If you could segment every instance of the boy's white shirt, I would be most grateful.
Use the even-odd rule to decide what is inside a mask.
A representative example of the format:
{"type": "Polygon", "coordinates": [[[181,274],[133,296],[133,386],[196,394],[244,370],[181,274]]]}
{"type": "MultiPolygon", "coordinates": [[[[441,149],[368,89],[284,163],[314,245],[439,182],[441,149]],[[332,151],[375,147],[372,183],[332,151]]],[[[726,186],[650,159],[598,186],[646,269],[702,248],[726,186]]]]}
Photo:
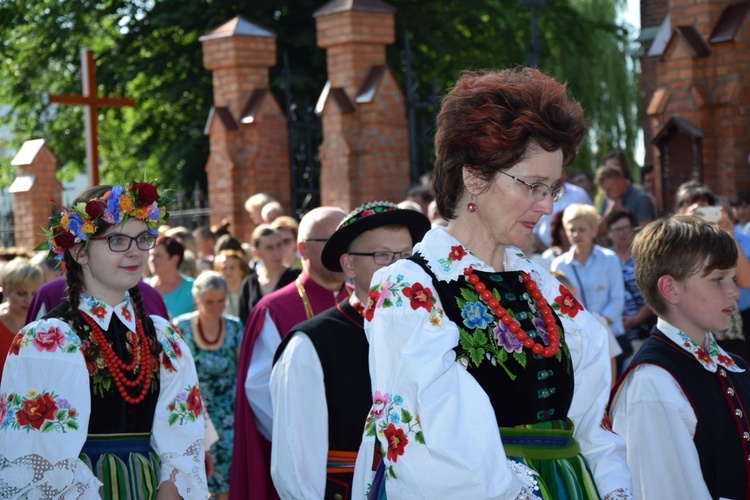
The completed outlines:
{"type": "MultiPolygon", "coordinates": [[[[690,403],[677,382],[665,369],[651,364],[643,364],[634,368],[622,383],[612,403],[609,413],[614,431],[625,439],[628,465],[631,471],[636,499],[659,498],[711,499],[710,494],[704,480],[697,451],[693,440],[697,423],[697,419],[690,403]]],[[[656,327],[678,346],[690,352],[683,342],[679,329],[659,318],[656,327]]],[[[731,371],[745,371],[736,366],[727,367],[713,357],[714,370],[703,364],[708,371],[714,371],[719,364],[731,371]]],[[[713,334],[708,332],[709,341],[714,342],[713,334]]],[[[727,355],[719,346],[719,353],[727,355]]]]}

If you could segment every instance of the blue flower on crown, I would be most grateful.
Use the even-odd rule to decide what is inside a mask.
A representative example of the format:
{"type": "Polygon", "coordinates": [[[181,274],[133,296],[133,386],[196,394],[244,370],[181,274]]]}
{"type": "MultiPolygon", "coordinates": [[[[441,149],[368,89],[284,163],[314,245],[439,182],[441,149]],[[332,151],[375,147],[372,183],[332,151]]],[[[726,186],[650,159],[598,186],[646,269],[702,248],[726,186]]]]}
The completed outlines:
{"type": "Polygon", "coordinates": [[[114,219],[114,225],[119,225],[120,221],[120,214],[119,205],[120,197],[123,191],[121,186],[113,186],[110,194],[107,200],[107,208],[112,215],[114,219]]]}
{"type": "Polygon", "coordinates": [[[69,230],[78,238],[83,241],[86,241],[88,237],[81,229],[83,222],[82,218],[78,214],[74,213],[70,213],[68,224],[69,230]]]}

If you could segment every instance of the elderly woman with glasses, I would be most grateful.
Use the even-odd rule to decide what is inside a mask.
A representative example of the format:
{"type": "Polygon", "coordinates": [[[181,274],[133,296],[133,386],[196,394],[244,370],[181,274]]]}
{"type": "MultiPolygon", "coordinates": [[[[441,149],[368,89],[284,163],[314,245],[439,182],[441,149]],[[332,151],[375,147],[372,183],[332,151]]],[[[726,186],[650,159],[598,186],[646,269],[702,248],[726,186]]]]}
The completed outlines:
{"type": "Polygon", "coordinates": [[[565,87],[532,68],[464,74],[444,99],[436,122],[434,183],[438,207],[449,226],[433,228],[414,249],[414,255],[374,273],[365,314],[370,353],[373,400],[355,470],[355,494],[397,498],[630,498],[631,481],[622,440],[601,425],[610,385],[607,332],[553,276],[525,258],[520,249],[529,245],[534,227],[563,193],[562,168],[571,162],[587,129],[580,105],[568,99],[565,87]],[[373,456],[380,457],[373,475],[373,456]]]}

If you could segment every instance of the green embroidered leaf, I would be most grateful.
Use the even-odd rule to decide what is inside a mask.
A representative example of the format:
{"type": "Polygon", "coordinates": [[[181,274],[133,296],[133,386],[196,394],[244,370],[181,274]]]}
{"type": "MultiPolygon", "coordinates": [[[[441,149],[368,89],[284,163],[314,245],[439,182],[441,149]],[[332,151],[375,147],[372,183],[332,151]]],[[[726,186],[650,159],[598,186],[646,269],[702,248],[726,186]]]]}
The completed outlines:
{"type": "Polygon", "coordinates": [[[383,302],[383,307],[393,307],[393,302],[390,300],[392,299],[385,298],[383,302]]]}
{"type": "Polygon", "coordinates": [[[425,443],[422,431],[418,431],[417,433],[416,431],[415,438],[416,442],[424,445],[425,443]]]}
{"type": "Polygon", "coordinates": [[[472,348],[467,350],[472,362],[475,366],[479,366],[484,358],[485,352],[484,348],[478,347],[480,348],[472,348]]]}
{"type": "Polygon", "coordinates": [[[562,308],[561,307],[557,302],[553,302],[550,307],[554,310],[557,311],[558,311],[562,308]]]}
{"type": "Polygon", "coordinates": [[[467,351],[474,346],[473,336],[466,331],[462,328],[459,328],[460,336],[459,338],[461,347],[463,350],[467,351]]]}
{"type": "Polygon", "coordinates": [[[475,346],[480,347],[486,347],[488,343],[488,340],[484,331],[478,328],[474,330],[473,335],[472,341],[475,346]]]}
{"type": "Polygon", "coordinates": [[[15,406],[21,406],[22,404],[22,399],[19,394],[13,394],[12,403],[15,406]]]}
{"type": "Polygon", "coordinates": [[[406,409],[402,409],[401,415],[401,419],[402,423],[407,424],[408,424],[412,421],[413,417],[411,413],[407,410],[406,409]]]}
{"type": "Polygon", "coordinates": [[[172,427],[179,418],[179,415],[176,413],[171,413],[168,418],[168,424],[172,427]]]}
{"type": "Polygon", "coordinates": [[[176,406],[177,410],[181,413],[183,413],[187,412],[187,406],[186,402],[182,401],[184,402],[178,402],[176,406]]]}
{"type": "Polygon", "coordinates": [[[388,476],[393,479],[397,479],[397,477],[394,471],[392,466],[389,466],[388,469],[388,476]]]}
{"type": "Polygon", "coordinates": [[[505,363],[508,359],[508,355],[507,351],[503,348],[498,350],[497,354],[497,358],[500,363],[505,363]]]}
{"type": "Polygon", "coordinates": [[[40,429],[41,431],[45,433],[50,432],[55,429],[55,426],[53,422],[49,420],[46,420],[42,425],[40,429]]]}
{"type": "Polygon", "coordinates": [[[58,410],[55,415],[55,419],[59,421],[63,421],[68,417],[68,413],[69,413],[67,409],[62,409],[64,410],[58,410]]]}
{"type": "Polygon", "coordinates": [[[516,352],[513,353],[513,358],[524,368],[526,367],[527,357],[525,351],[521,351],[520,353],[516,352]]]}
{"type": "Polygon", "coordinates": [[[188,414],[188,420],[191,422],[196,422],[196,417],[194,413],[190,412],[188,414]]]}
{"type": "Polygon", "coordinates": [[[76,420],[69,420],[65,425],[69,430],[73,430],[74,431],[79,430],[79,426],[76,420]]]}
{"type": "Polygon", "coordinates": [[[473,290],[469,288],[461,288],[461,297],[467,302],[475,302],[479,300],[479,295],[473,290]]]}
{"type": "Polygon", "coordinates": [[[76,345],[72,343],[68,343],[64,348],[64,352],[67,354],[71,354],[75,353],[78,349],[76,345]]]}
{"type": "Polygon", "coordinates": [[[374,421],[372,423],[367,425],[365,432],[365,436],[375,436],[376,434],[375,426],[374,421]]]}

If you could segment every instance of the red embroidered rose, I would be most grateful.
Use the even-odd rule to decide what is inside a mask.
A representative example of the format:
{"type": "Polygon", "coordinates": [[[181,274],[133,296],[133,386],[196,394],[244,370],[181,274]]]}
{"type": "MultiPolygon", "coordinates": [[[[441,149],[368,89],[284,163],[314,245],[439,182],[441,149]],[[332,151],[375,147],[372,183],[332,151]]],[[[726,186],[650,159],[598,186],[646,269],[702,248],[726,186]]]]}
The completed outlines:
{"type": "Polygon", "coordinates": [[[24,400],[22,409],[17,411],[16,416],[18,422],[20,426],[30,425],[35,429],[39,430],[46,420],[54,420],[55,414],[58,410],[54,401],[48,392],[32,400],[24,400]]]}
{"type": "Polygon", "coordinates": [[[106,310],[104,307],[100,306],[94,306],[91,310],[92,314],[98,318],[101,319],[105,317],[106,315],[106,310]]]}
{"type": "Polygon", "coordinates": [[[17,334],[14,338],[10,347],[8,355],[18,355],[20,351],[21,343],[23,338],[23,334],[17,334]]]}
{"type": "Polygon", "coordinates": [[[706,351],[701,348],[697,348],[695,352],[695,354],[699,360],[705,363],[709,364],[713,364],[713,360],[710,357],[706,351]]]}
{"type": "Polygon", "coordinates": [[[166,371],[174,371],[175,369],[169,357],[166,353],[162,353],[161,360],[162,365],[166,371]]]}
{"type": "Polygon", "coordinates": [[[580,303],[567,288],[560,284],[559,291],[561,295],[555,298],[554,300],[560,307],[560,313],[562,314],[569,315],[572,319],[577,315],[579,310],[582,311],[583,307],[580,303]]]}
{"type": "Polygon", "coordinates": [[[172,402],[168,404],[167,409],[171,412],[172,410],[173,412],[175,408],[175,404],[176,403],[172,402]]]}
{"type": "Polygon", "coordinates": [[[75,418],[77,415],[77,411],[75,408],[71,408],[69,411],[69,417],[71,418],[75,418]]]}
{"type": "Polygon", "coordinates": [[[86,203],[85,208],[85,213],[89,216],[90,220],[94,221],[103,215],[106,209],[106,205],[101,199],[95,199],[97,200],[92,200],[86,203]]]}
{"type": "Polygon", "coordinates": [[[43,352],[41,351],[55,352],[58,346],[63,344],[65,340],[65,337],[62,333],[59,327],[49,327],[49,329],[45,331],[37,331],[33,344],[38,351],[43,352]]]}
{"type": "Polygon", "coordinates": [[[454,261],[459,261],[463,259],[461,258],[467,254],[462,245],[451,246],[451,252],[450,250],[449,258],[454,261]]]}
{"type": "Polygon", "coordinates": [[[178,342],[171,340],[173,339],[168,339],[169,343],[178,359],[182,356],[181,350],[178,342]]]}
{"type": "Polygon", "coordinates": [[[416,282],[413,286],[404,288],[403,291],[404,296],[410,298],[410,304],[413,310],[419,309],[420,307],[425,308],[428,312],[431,311],[434,301],[431,290],[428,288],[424,288],[422,284],[416,282]]]}
{"type": "Polygon", "coordinates": [[[123,306],[121,310],[121,313],[126,320],[129,321],[130,321],[132,316],[130,312],[127,308],[128,307],[123,306]]]}
{"type": "Polygon", "coordinates": [[[64,249],[68,249],[72,247],[75,243],[75,236],[61,227],[62,226],[58,226],[53,229],[53,241],[55,246],[60,247],[64,249]]]}
{"type": "Polygon", "coordinates": [[[98,366],[95,361],[86,361],[86,364],[87,370],[90,376],[91,376],[95,375],[98,371],[98,366]]]}
{"type": "Polygon", "coordinates": [[[364,313],[364,317],[367,322],[372,321],[377,304],[381,296],[381,290],[376,290],[369,293],[367,305],[364,313]]]}
{"type": "Polygon", "coordinates": [[[404,448],[409,443],[408,439],[405,435],[403,429],[397,427],[392,423],[384,430],[384,435],[387,441],[387,459],[393,462],[397,462],[398,456],[404,455],[404,448]]]}
{"type": "Polygon", "coordinates": [[[728,367],[734,365],[734,361],[731,357],[720,353],[721,354],[718,354],[717,358],[719,362],[728,367]]]}
{"type": "Polygon", "coordinates": [[[134,181],[132,184],[132,190],[137,200],[137,204],[147,205],[151,204],[158,199],[159,196],[156,188],[152,184],[148,183],[139,183],[134,181]]]}
{"type": "Polygon", "coordinates": [[[201,413],[202,409],[202,404],[199,387],[196,385],[191,388],[191,389],[188,395],[187,400],[187,407],[188,411],[192,411],[196,417],[201,413]]]}

